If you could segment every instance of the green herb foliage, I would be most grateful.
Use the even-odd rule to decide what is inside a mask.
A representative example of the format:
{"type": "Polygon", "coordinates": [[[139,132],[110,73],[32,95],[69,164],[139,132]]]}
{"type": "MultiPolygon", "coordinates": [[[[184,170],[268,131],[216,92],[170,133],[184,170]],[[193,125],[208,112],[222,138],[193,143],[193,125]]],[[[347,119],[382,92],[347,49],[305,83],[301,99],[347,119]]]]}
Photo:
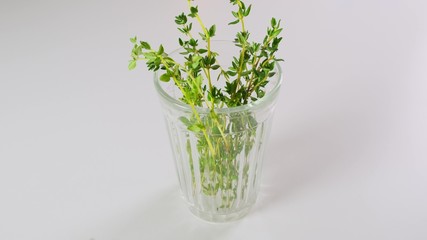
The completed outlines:
{"type": "MultiPolygon", "coordinates": [[[[250,35],[245,26],[245,18],[249,16],[253,5],[247,6],[242,0],[229,0],[236,10],[231,12],[234,19],[228,24],[241,26],[234,39],[234,44],[239,50],[239,55],[234,57],[228,68],[224,68],[217,60],[218,54],[211,47],[211,42],[216,33],[216,25],[206,26],[200,17],[198,7],[194,5],[192,0],[187,0],[189,12],[180,14],[174,18],[178,29],[183,35],[178,41],[185,59],[184,63],[178,63],[166,53],[163,46],[153,48],[149,43],[139,40],[135,37],[130,39],[133,44],[129,69],[134,69],[139,60],[143,60],[150,71],[161,71],[159,79],[165,82],[173,81],[176,86],[182,93],[181,100],[190,106],[193,114],[188,118],[181,116],[180,120],[196,137],[202,187],[204,194],[214,197],[220,190],[223,197],[223,203],[219,208],[231,208],[238,195],[237,190],[238,170],[241,166],[236,162],[239,155],[243,154],[247,157],[253,146],[258,124],[254,116],[249,113],[235,113],[230,116],[224,116],[216,113],[217,108],[241,106],[256,101],[265,95],[265,87],[271,77],[275,75],[275,64],[282,59],[277,59],[275,55],[282,40],[281,34],[280,20],[272,18],[265,37],[262,42],[256,42],[250,41],[250,35]],[[209,114],[205,115],[198,114],[197,107],[206,107],[210,109],[209,114]],[[193,23],[199,24],[202,31],[194,36],[193,29],[193,23]],[[215,85],[214,80],[225,79],[225,86],[221,88],[215,85]]],[[[189,139],[187,145],[187,150],[190,155],[190,163],[192,167],[192,147],[189,139]]],[[[247,186],[247,173],[249,166],[245,162],[243,180],[247,186]]],[[[193,182],[195,185],[195,176],[193,171],[193,182]]]]}

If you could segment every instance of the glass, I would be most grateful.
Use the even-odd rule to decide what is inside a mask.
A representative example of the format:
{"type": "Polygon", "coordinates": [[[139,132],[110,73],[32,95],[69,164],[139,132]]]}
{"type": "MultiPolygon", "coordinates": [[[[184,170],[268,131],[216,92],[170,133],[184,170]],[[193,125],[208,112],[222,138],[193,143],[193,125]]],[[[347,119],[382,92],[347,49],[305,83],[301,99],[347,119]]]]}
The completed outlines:
{"type": "MultiPolygon", "coordinates": [[[[264,97],[250,104],[237,107],[216,109],[215,115],[207,108],[192,108],[179,100],[181,94],[171,81],[167,83],[161,82],[156,74],[154,80],[156,88],[160,96],[175,162],[176,169],[182,194],[193,214],[205,220],[213,222],[224,222],[238,219],[247,214],[256,201],[259,188],[264,152],[270,131],[273,112],[282,79],[280,66],[276,65],[275,74],[269,81],[265,89],[266,93],[264,97]],[[204,123],[205,131],[189,131],[187,122],[197,118],[204,123]]],[[[222,52],[232,56],[232,52],[238,50],[232,42],[214,42],[221,56],[222,52]]],[[[177,53],[171,53],[172,58],[177,53]]]]}

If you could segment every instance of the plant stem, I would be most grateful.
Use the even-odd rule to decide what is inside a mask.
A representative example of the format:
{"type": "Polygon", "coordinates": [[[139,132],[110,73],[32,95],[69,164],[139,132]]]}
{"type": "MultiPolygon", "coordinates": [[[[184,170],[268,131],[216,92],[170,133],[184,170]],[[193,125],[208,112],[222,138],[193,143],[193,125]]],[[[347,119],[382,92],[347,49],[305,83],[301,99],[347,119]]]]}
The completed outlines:
{"type": "MultiPolygon", "coordinates": [[[[200,17],[198,13],[196,13],[195,16],[205,35],[207,44],[207,55],[210,60],[211,54],[211,42],[209,33],[203,22],[200,17]]],[[[211,79],[210,69],[209,67],[205,73],[205,74],[208,80],[208,83],[210,91],[212,91],[213,87],[211,79]]],[[[188,6],[191,10],[192,5],[191,2],[191,0],[188,0],[188,6]]]]}
{"type": "MultiPolygon", "coordinates": [[[[236,93],[239,88],[239,86],[241,83],[241,76],[243,72],[244,58],[244,57],[246,53],[246,40],[242,45],[242,49],[240,55],[240,60],[239,58],[240,63],[238,71],[237,82],[236,89],[236,93]]],[[[240,21],[242,30],[242,34],[244,34],[246,32],[244,20],[244,17],[241,12],[242,4],[240,0],[237,0],[237,3],[239,7],[238,16],[238,17],[240,21]]],[[[232,96],[233,99],[234,95],[234,93],[232,96]]]]}
{"type": "MultiPolygon", "coordinates": [[[[202,129],[202,131],[203,133],[210,149],[213,155],[215,155],[215,151],[207,133],[207,132],[204,126],[202,129]]],[[[190,102],[189,104],[194,114],[199,122],[199,124],[203,125],[203,123],[198,112],[197,111],[193,102],[190,102]]],[[[185,96],[185,92],[186,93],[181,85],[177,79],[175,75],[172,76],[172,77],[175,83],[185,96]]],[[[170,67],[164,59],[164,58],[160,57],[161,61],[166,68],[167,70],[171,71],[171,69],[170,67]]]]}

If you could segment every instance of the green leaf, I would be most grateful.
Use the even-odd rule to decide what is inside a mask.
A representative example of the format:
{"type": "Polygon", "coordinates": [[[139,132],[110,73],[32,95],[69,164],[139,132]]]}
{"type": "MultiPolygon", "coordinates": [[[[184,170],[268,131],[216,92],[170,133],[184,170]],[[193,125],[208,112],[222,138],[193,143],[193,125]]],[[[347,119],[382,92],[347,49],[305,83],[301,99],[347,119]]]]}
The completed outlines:
{"type": "Polygon", "coordinates": [[[203,33],[199,33],[200,37],[201,35],[202,40],[206,40],[207,38],[205,34],[203,33]]]}
{"type": "Polygon", "coordinates": [[[273,38],[277,37],[281,32],[283,29],[277,29],[275,30],[274,30],[271,36],[273,38]]]}
{"type": "Polygon", "coordinates": [[[169,82],[171,77],[168,73],[164,73],[166,74],[162,74],[159,79],[164,82],[169,82]]]}
{"type": "Polygon", "coordinates": [[[160,55],[164,53],[164,48],[162,44],[161,46],[160,44],[159,49],[157,53],[160,55]]]}
{"type": "Polygon", "coordinates": [[[196,132],[196,133],[201,131],[202,129],[199,125],[195,124],[194,125],[188,126],[188,130],[195,132],[196,132]]]}
{"type": "Polygon", "coordinates": [[[194,68],[197,68],[200,64],[200,60],[201,62],[202,57],[198,56],[195,56],[193,57],[192,68],[196,69],[194,68]]]}
{"type": "Polygon", "coordinates": [[[246,17],[250,14],[251,9],[252,5],[248,5],[250,6],[244,11],[243,15],[246,17]]]}
{"type": "Polygon", "coordinates": [[[258,124],[257,120],[253,117],[255,116],[250,116],[249,114],[248,119],[249,121],[248,122],[250,126],[250,128],[253,128],[257,126],[258,124]]]}
{"type": "Polygon", "coordinates": [[[136,66],[136,61],[135,60],[131,60],[129,63],[128,68],[129,70],[133,70],[136,66]]]}
{"type": "Polygon", "coordinates": [[[191,23],[189,24],[188,24],[186,28],[188,32],[190,32],[192,28],[192,23],[191,23]]]}
{"type": "Polygon", "coordinates": [[[265,93],[263,90],[259,90],[259,88],[257,92],[256,90],[257,97],[260,98],[264,97],[265,93]]]}
{"type": "Polygon", "coordinates": [[[143,53],[144,57],[148,59],[150,61],[154,61],[157,57],[155,53],[151,52],[145,52],[147,53],[143,53]]]}
{"type": "Polygon", "coordinates": [[[225,88],[227,92],[228,93],[230,94],[235,92],[237,87],[237,81],[232,81],[234,82],[229,83],[231,82],[226,82],[226,84],[225,88]]]}
{"type": "Polygon", "coordinates": [[[212,133],[218,135],[222,134],[221,133],[218,127],[216,126],[212,128],[212,133]]]}
{"type": "Polygon", "coordinates": [[[136,36],[132,38],[130,38],[130,42],[135,44],[137,40],[137,37],[136,36]]]}
{"type": "Polygon", "coordinates": [[[151,47],[147,42],[141,41],[140,40],[141,47],[145,49],[150,50],[151,48],[151,47]]]}
{"type": "Polygon", "coordinates": [[[239,23],[240,20],[238,19],[234,21],[233,21],[227,24],[230,25],[234,25],[238,23],[239,23]]]}
{"type": "Polygon", "coordinates": [[[216,70],[221,67],[218,65],[214,65],[211,67],[213,70],[216,70]]]}
{"type": "Polygon", "coordinates": [[[137,53],[133,52],[132,51],[131,55],[134,61],[135,60],[139,57],[138,56],[137,53]]]}
{"type": "Polygon", "coordinates": [[[271,20],[271,26],[274,28],[276,26],[277,22],[277,20],[273,17],[271,20]]]}
{"type": "Polygon", "coordinates": [[[216,30],[216,25],[215,25],[211,26],[211,28],[209,30],[209,36],[211,37],[215,36],[216,30]]]}
{"type": "Polygon", "coordinates": [[[251,73],[250,69],[249,71],[245,71],[241,73],[241,76],[247,76],[251,73]]]}
{"type": "Polygon", "coordinates": [[[226,73],[230,76],[236,76],[237,74],[237,72],[233,71],[227,71],[226,73]]]}
{"type": "Polygon", "coordinates": [[[181,116],[183,117],[180,117],[179,119],[182,123],[188,127],[191,125],[190,119],[189,121],[186,117],[181,116]]]}

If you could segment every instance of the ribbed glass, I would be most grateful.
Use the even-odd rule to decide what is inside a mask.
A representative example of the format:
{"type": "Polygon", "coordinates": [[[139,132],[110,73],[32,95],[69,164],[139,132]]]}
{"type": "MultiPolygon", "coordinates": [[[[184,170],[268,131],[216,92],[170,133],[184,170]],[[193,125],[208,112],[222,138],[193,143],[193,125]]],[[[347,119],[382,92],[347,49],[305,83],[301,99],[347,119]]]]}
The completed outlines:
{"type": "Polygon", "coordinates": [[[175,162],[180,187],[184,198],[188,203],[191,211],[197,216],[205,220],[215,222],[223,222],[238,219],[247,214],[256,201],[260,181],[264,152],[270,131],[275,102],[281,83],[281,68],[277,65],[274,76],[270,79],[266,89],[266,95],[261,99],[253,103],[238,107],[217,109],[214,115],[206,108],[199,108],[193,109],[179,100],[180,94],[172,82],[166,83],[159,81],[155,75],[155,85],[160,96],[175,162]],[[206,132],[190,131],[185,123],[196,116],[205,124],[206,132]]]}

